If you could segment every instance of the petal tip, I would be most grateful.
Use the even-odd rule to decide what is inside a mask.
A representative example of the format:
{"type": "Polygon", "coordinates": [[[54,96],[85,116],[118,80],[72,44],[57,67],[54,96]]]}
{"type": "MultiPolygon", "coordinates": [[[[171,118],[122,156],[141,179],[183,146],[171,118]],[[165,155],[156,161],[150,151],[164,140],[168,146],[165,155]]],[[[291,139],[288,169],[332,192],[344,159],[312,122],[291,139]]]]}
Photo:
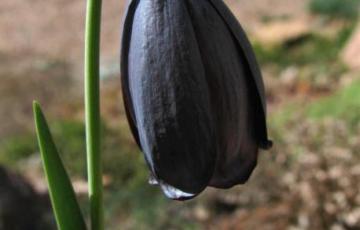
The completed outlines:
{"type": "Polygon", "coordinates": [[[272,148],[273,146],[273,141],[269,140],[266,141],[259,144],[260,148],[265,149],[263,150],[268,150],[272,148]]]}

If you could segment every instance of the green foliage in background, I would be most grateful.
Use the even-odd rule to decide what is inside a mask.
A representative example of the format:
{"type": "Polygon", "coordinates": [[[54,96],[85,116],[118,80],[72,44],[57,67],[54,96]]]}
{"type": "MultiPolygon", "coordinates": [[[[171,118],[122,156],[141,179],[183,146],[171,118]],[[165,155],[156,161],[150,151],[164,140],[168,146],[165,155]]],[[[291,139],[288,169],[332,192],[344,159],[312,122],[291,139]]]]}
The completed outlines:
{"type": "MultiPolygon", "coordinates": [[[[60,153],[66,164],[69,169],[69,173],[74,176],[86,177],[86,170],[85,166],[86,162],[85,155],[85,143],[84,145],[85,132],[83,123],[75,120],[58,120],[51,123],[52,131],[60,153]]],[[[0,145],[0,163],[17,166],[13,164],[17,164],[19,160],[25,160],[29,157],[32,156],[38,152],[38,147],[35,141],[35,134],[29,131],[21,134],[8,137],[1,140],[0,145]]]]}
{"type": "Polygon", "coordinates": [[[358,0],[311,0],[310,3],[309,7],[311,11],[311,12],[328,16],[335,18],[339,17],[342,18],[353,19],[357,17],[359,12],[360,1],[358,0]]]}
{"type": "Polygon", "coordinates": [[[351,84],[326,97],[321,98],[310,103],[304,106],[302,102],[292,102],[291,104],[283,106],[280,110],[272,114],[269,123],[274,135],[274,139],[278,139],[281,140],[281,137],[292,124],[291,123],[303,118],[313,119],[319,121],[327,118],[343,120],[349,128],[356,129],[358,124],[360,123],[360,81],[356,81],[351,84]]]}
{"type": "Polygon", "coordinates": [[[319,100],[313,103],[308,107],[307,114],[310,118],[321,119],[328,117],[330,117],[344,120],[348,123],[349,127],[355,128],[360,122],[360,81],[356,81],[351,84],[333,95],[319,100]]]}
{"type": "Polygon", "coordinates": [[[254,49],[258,58],[260,63],[266,64],[273,63],[281,67],[285,67],[291,65],[296,65],[301,66],[310,65],[319,66],[330,63],[338,63],[338,55],[345,45],[351,35],[354,28],[354,23],[350,23],[345,27],[333,38],[329,38],[316,34],[310,34],[309,36],[302,38],[297,41],[293,41],[290,43],[269,47],[265,47],[260,44],[254,44],[254,49]]]}
{"type": "Polygon", "coordinates": [[[33,135],[26,134],[22,134],[20,135],[16,135],[3,138],[0,142],[0,163],[7,165],[14,165],[20,160],[25,159],[30,156],[38,150],[37,145],[35,141],[34,140],[35,136],[33,135]]]}

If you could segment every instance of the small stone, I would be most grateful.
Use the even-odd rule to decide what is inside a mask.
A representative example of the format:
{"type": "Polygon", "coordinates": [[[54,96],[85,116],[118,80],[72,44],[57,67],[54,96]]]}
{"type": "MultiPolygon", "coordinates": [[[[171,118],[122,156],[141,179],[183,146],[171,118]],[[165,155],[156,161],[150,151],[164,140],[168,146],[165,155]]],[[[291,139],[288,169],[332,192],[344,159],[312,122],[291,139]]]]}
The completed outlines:
{"type": "Polygon", "coordinates": [[[300,19],[277,21],[267,23],[262,25],[255,28],[253,32],[253,36],[254,40],[258,42],[267,46],[278,45],[284,44],[301,38],[306,36],[310,34],[311,30],[309,24],[305,18],[300,18],[300,19]]]}
{"type": "Polygon", "coordinates": [[[360,26],[358,26],[358,27],[355,31],[352,37],[348,43],[343,51],[342,55],[342,59],[345,64],[350,68],[354,70],[356,70],[360,69],[360,26]]]}

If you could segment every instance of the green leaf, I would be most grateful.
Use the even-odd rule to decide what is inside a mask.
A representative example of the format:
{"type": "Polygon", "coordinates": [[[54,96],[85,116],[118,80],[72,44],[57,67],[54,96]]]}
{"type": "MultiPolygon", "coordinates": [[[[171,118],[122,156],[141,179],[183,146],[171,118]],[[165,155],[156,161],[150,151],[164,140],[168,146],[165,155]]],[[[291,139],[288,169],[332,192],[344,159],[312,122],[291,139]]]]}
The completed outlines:
{"type": "Polygon", "coordinates": [[[79,206],[70,180],[59,155],[53,140],[45,118],[38,103],[34,101],[33,108],[36,128],[39,145],[44,169],[48,184],[50,196],[58,228],[61,230],[82,230],[87,228],[79,206]]]}

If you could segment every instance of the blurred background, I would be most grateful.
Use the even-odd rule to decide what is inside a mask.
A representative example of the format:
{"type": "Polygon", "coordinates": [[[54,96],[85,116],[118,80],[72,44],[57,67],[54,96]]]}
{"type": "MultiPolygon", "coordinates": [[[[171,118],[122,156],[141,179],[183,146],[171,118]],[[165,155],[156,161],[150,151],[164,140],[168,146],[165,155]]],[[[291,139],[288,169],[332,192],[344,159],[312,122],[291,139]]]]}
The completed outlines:
{"type": "MultiPolygon", "coordinates": [[[[143,158],[131,137],[124,113],[120,89],[119,58],[122,13],[124,9],[124,0],[105,0],[103,4],[101,71],[101,94],[102,118],[106,224],[107,229],[271,229],[308,229],[325,230],[360,229],[360,26],[358,19],[360,0],[225,0],[249,35],[262,68],[267,91],[270,135],[275,144],[271,151],[261,153],[257,169],[247,184],[227,191],[208,189],[197,199],[183,203],[166,200],[158,188],[147,185],[148,174],[143,158]]],[[[56,229],[44,179],[34,131],[31,104],[33,99],[39,100],[43,106],[63,159],[72,177],[84,214],[88,214],[87,199],[83,113],[83,45],[85,0],[13,0],[0,2],[0,230],[29,230],[56,229]]]]}

